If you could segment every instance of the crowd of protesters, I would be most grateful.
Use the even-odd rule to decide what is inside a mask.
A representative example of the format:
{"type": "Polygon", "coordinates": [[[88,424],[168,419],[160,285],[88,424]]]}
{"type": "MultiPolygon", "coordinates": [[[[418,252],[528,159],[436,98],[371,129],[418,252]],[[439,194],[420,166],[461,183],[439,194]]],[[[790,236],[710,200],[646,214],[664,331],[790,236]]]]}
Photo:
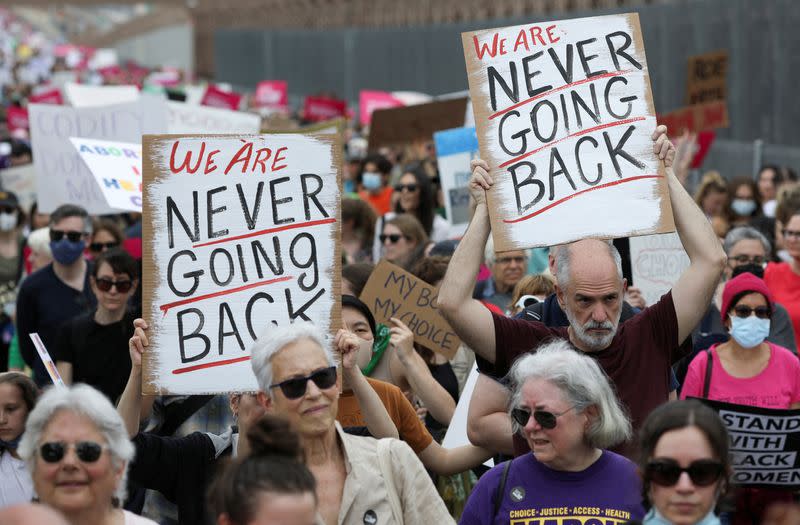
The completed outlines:
{"type": "MultiPolygon", "coordinates": [[[[0,523],[141,524],[468,524],[548,523],[571,517],[578,523],[713,524],[800,523],[795,494],[787,490],[735,486],[728,432],[716,412],[693,397],[773,409],[800,409],[800,185],[792,168],[767,165],[754,178],[708,171],[695,188],[687,185],[693,138],[685,133],[674,147],[662,125],[653,131],[653,151],[665,166],[676,229],[691,263],[668,292],[652,305],[629,283],[626,243],[587,239],[546,249],[495,252],[492,241],[486,192],[494,185],[487,162],[475,158],[469,185],[473,211],[467,231],[456,233],[446,219],[434,147],[419,147],[365,152],[366,129],[347,129],[341,213],[343,327],[333,337],[302,321],[264,331],[250,350],[258,391],[200,396],[146,396],[142,391],[143,363],[151,334],[141,312],[141,215],[90,216],[78,203],[65,203],[46,215],[23,205],[13,191],[0,190],[0,523]],[[438,308],[463,342],[451,359],[416,342],[410,328],[398,318],[383,324],[359,297],[375,265],[385,259],[439,289],[438,308]],[[450,448],[441,446],[472,368],[479,370],[465,428],[471,444],[450,448]],[[35,332],[50,351],[65,386],[56,388],[30,337],[35,332]]],[[[54,72],[79,66],[74,57],[44,55],[27,28],[3,11],[0,21],[10,38],[0,39],[0,83],[4,108],[22,108],[54,72]]],[[[0,144],[2,167],[29,164],[35,152],[24,129],[7,128],[0,144]]],[[[84,68],[75,74],[98,82],[97,73],[84,68]]],[[[119,70],[117,81],[132,80],[119,70]]]]}

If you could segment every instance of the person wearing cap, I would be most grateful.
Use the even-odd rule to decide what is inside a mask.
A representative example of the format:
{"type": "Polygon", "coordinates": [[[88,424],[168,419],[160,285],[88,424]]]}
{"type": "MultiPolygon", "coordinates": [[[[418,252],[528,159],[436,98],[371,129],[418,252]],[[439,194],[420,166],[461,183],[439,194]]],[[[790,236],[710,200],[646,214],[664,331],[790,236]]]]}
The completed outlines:
{"type": "MultiPolygon", "coordinates": [[[[800,361],[790,350],[765,340],[770,331],[770,322],[774,309],[773,296],[763,280],[750,273],[745,272],[727,282],[722,295],[721,319],[731,338],[726,342],[711,346],[707,351],[699,353],[689,366],[681,397],[700,397],[731,403],[775,409],[800,408],[800,361]]],[[[760,523],[761,514],[769,503],[777,501],[792,501],[792,492],[774,489],[744,489],[737,496],[736,519],[747,516],[747,522],[760,523]]]]}
{"type": "Polygon", "coordinates": [[[0,341],[0,371],[5,371],[8,353],[8,341],[13,331],[12,319],[15,309],[18,286],[23,274],[23,252],[25,240],[21,227],[25,224],[24,216],[16,195],[12,192],[0,191],[0,332],[10,335],[0,341]]]}

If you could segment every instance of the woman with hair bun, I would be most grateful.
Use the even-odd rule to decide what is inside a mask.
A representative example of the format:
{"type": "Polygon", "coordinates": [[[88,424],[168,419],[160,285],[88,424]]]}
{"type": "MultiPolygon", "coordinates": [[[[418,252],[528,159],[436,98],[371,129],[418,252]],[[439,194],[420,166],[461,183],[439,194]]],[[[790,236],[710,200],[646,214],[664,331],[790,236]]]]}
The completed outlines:
{"type": "Polygon", "coordinates": [[[273,415],[264,415],[247,433],[251,454],[229,465],[209,489],[208,500],[211,512],[218,525],[262,525],[281,524],[314,525],[317,521],[317,507],[316,484],[314,476],[303,462],[299,435],[292,431],[287,420],[273,415]]]}

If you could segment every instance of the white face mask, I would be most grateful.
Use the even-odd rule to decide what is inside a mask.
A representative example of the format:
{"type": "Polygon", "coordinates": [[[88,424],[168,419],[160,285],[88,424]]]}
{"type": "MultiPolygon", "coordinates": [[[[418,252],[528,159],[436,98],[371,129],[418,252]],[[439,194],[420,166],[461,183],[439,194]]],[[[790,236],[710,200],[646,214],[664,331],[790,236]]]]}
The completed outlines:
{"type": "Polygon", "coordinates": [[[9,231],[15,229],[17,225],[17,217],[16,213],[4,213],[0,212],[0,231],[9,231]]]}

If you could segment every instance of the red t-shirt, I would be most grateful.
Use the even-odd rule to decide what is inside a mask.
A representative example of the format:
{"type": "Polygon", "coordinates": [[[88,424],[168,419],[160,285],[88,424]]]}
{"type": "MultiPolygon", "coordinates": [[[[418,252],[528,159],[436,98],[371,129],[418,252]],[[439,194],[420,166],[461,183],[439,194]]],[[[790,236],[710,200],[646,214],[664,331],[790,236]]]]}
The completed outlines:
{"type": "MultiPolygon", "coordinates": [[[[602,351],[586,354],[595,358],[609,377],[621,402],[627,409],[632,421],[633,429],[638,430],[646,417],[654,409],[667,401],[670,388],[669,375],[671,364],[683,356],[679,353],[678,324],[671,292],[668,292],[655,304],[620,325],[611,345],[602,351]]],[[[567,327],[549,328],[539,322],[509,318],[494,313],[496,359],[494,370],[496,377],[505,376],[516,359],[552,338],[568,339],[567,327]]],[[[516,456],[530,451],[527,442],[516,433],[514,440],[516,456]]],[[[630,457],[634,450],[629,446],[623,446],[620,450],[630,457]]]]}
{"type": "Polygon", "coordinates": [[[367,190],[363,190],[358,192],[359,197],[371,205],[379,217],[391,211],[393,188],[387,186],[380,191],[379,193],[375,194],[367,190]]]}
{"type": "MultiPolygon", "coordinates": [[[[800,276],[793,272],[790,263],[769,263],[765,271],[764,280],[766,284],[773,296],[775,302],[779,303],[785,307],[791,319],[794,331],[796,345],[800,344],[800,276]]],[[[800,349],[800,345],[796,347],[800,349]]]]}

